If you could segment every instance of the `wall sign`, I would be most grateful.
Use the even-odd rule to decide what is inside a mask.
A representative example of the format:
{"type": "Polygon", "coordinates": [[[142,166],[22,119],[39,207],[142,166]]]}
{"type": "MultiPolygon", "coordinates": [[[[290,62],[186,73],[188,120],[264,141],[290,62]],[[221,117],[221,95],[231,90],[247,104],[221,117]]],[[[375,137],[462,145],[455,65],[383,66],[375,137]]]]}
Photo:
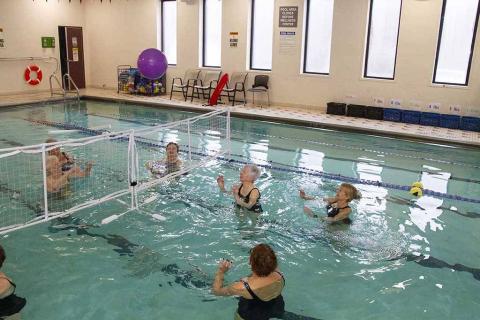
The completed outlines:
{"type": "Polygon", "coordinates": [[[280,40],[279,49],[279,54],[282,55],[294,55],[296,52],[297,47],[296,42],[296,32],[292,31],[280,31],[280,35],[279,40],[280,40]]]}
{"type": "Polygon", "coordinates": [[[297,27],[298,19],[298,6],[281,6],[279,9],[279,27],[286,28],[295,28],[297,27]]]}
{"type": "Polygon", "coordinates": [[[3,28],[0,28],[0,49],[3,48],[5,48],[5,40],[3,30],[3,28]]]}
{"type": "Polygon", "coordinates": [[[230,32],[229,34],[230,36],[229,41],[230,47],[238,47],[238,32],[230,32]]]}
{"type": "Polygon", "coordinates": [[[55,48],[55,37],[41,37],[42,47],[43,48],[55,48]]]}

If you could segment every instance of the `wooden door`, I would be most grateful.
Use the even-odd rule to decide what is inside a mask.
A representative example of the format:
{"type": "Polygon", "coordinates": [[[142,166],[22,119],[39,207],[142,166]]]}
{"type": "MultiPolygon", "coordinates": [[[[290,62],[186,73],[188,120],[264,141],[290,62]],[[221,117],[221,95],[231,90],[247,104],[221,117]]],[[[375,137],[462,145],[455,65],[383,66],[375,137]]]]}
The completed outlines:
{"type": "MultiPolygon", "coordinates": [[[[85,72],[84,57],[83,36],[82,27],[69,27],[65,27],[65,47],[67,72],[68,72],[79,89],[85,88],[85,72]]],[[[68,84],[66,89],[74,89],[68,87],[68,84]]]]}

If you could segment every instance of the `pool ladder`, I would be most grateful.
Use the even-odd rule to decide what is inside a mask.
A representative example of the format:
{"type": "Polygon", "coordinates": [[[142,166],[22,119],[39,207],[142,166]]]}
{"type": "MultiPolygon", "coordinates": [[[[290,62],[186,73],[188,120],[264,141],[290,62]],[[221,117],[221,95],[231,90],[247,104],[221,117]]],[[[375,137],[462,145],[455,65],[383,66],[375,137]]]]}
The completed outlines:
{"type": "Polygon", "coordinates": [[[60,95],[66,98],[69,93],[72,93],[76,95],[77,101],[81,100],[80,99],[79,89],[78,88],[71,76],[67,73],[64,74],[62,78],[62,84],[60,81],[58,77],[56,72],[55,72],[49,77],[49,81],[51,96],[52,97],[55,95],[60,95]],[[54,80],[57,84],[60,90],[56,91],[53,87],[53,82],[54,80]]]}

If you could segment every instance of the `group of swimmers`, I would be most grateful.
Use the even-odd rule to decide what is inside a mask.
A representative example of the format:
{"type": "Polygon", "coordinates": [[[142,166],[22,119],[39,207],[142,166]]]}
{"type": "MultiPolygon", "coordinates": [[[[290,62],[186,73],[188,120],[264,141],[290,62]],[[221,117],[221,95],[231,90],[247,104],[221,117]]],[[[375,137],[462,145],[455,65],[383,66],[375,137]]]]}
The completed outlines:
{"type": "MultiPolygon", "coordinates": [[[[232,262],[225,260],[220,261],[211,292],[220,296],[240,296],[235,320],[260,320],[274,318],[283,318],[286,313],[282,293],[285,283],[285,278],[279,270],[276,255],[272,248],[266,244],[260,244],[251,249],[249,261],[251,268],[251,275],[224,287],[224,275],[232,267],[232,262]]],[[[93,166],[93,162],[87,162],[83,169],[78,166],[74,158],[57,147],[49,150],[46,162],[47,180],[47,191],[52,194],[61,193],[67,188],[69,181],[73,178],[80,178],[89,176],[93,166]]],[[[261,173],[257,166],[249,164],[243,167],[240,172],[240,183],[232,186],[229,192],[225,186],[224,176],[218,176],[217,183],[221,192],[231,194],[238,209],[250,212],[258,216],[264,211],[260,202],[261,194],[255,183],[261,173]]],[[[303,211],[309,216],[322,219],[328,222],[351,224],[349,216],[352,210],[349,205],[351,201],[360,198],[360,194],[355,187],[349,184],[341,184],[334,197],[322,199],[326,202],[326,215],[315,214],[311,209],[305,206],[303,211]]],[[[14,293],[16,284],[10,279],[0,272],[0,309],[5,311],[0,313],[0,319],[14,320],[20,318],[19,312],[25,304],[25,299],[17,297],[14,293]]],[[[166,155],[164,159],[148,161],[145,165],[146,169],[156,178],[172,173],[181,169],[182,163],[178,156],[179,150],[178,144],[171,142],[166,145],[166,155]]],[[[315,200],[300,189],[299,196],[305,200],[315,200]]],[[[5,253],[0,246],[0,268],[5,260],[5,253]]],[[[46,143],[53,144],[58,141],[49,138],[46,143]]]]}

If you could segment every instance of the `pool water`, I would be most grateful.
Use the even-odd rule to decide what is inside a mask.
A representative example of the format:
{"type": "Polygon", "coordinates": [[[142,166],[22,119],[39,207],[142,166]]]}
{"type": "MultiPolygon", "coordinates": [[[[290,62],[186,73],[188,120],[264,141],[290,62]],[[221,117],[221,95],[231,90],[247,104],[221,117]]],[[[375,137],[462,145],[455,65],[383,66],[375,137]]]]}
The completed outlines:
{"type": "MultiPolygon", "coordinates": [[[[237,299],[212,297],[210,289],[219,259],[228,258],[234,262],[234,267],[226,276],[227,283],[249,274],[248,254],[251,247],[260,242],[269,243],[277,253],[286,281],[284,296],[290,319],[474,319],[480,318],[480,256],[478,252],[480,217],[478,204],[426,196],[412,200],[408,193],[376,186],[356,184],[364,197],[353,203],[353,224],[349,227],[326,225],[304,215],[303,206],[308,205],[321,214],[325,211],[321,204],[313,201],[305,202],[298,197],[299,187],[318,197],[332,196],[339,182],[295,169],[300,167],[343,176],[406,185],[421,180],[427,189],[474,199],[480,199],[480,150],[333,130],[317,129],[232,118],[232,156],[237,162],[215,161],[177,180],[151,189],[141,197],[157,196],[156,200],[107,225],[99,224],[106,217],[125,210],[121,203],[113,201],[84,210],[72,216],[13,232],[0,238],[8,257],[2,271],[14,279],[18,287],[17,293],[29,300],[21,316],[25,319],[231,319],[236,309],[237,299]],[[224,174],[227,186],[237,182],[242,160],[265,166],[258,181],[264,213],[257,219],[234,210],[230,197],[217,191],[216,176],[224,174]],[[155,220],[151,214],[162,214],[166,221],[155,220]]],[[[108,128],[112,131],[141,128],[195,116],[195,113],[152,108],[128,104],[83,101],[79,104],[52,104],[4,109],[0,113],[0,148],[44,142],[53,128],[28,121],[38,119],[90,128],[108,128]]],[[[55,135],[60,139],[86,137],[82,131],[55,135]]],[[[21,206],[15,198],[0,207],[21,206]]],[[[104,179],[94,171],[90,179],[104,179]]]]}

